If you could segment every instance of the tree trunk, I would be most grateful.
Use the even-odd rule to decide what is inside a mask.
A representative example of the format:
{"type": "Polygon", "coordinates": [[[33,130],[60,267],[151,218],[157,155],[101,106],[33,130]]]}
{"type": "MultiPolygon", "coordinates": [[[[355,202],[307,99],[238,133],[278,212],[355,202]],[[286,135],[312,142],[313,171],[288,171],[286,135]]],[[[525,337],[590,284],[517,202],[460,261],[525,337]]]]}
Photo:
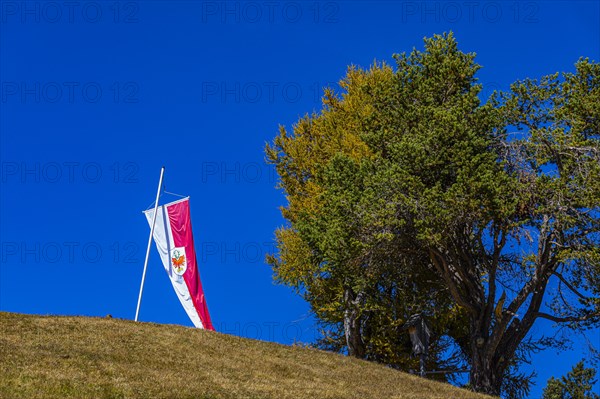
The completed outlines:
{"type": "Polygon", "coordinates": [[[470,377],[470,383],[471,387],[474,391],[499,397],[502,385],[504,373],[503,367],[494,359],[494,355],[485,350],[483,338],[476,338],[472,344],[472,353],[470,377]]]}
{"type": "Polygon", "coordinates": [[[360,310],[359,307],[363,297],[362,293],[356,295],[351,288],[346,288],[344,292],[344,304],[345,308],[344,313],[344,328],[346,341],[349,355],[359,358],[364,358],[366,352],[364,343],[362,338],[360,310]]]}

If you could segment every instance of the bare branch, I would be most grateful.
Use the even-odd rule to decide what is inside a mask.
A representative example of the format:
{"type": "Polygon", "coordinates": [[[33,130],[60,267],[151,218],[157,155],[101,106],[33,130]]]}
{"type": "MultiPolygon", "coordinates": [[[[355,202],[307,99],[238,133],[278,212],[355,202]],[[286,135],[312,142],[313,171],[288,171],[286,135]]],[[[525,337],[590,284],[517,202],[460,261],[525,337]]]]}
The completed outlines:
{"type": "Polygon", "coordinates": [[[457,285],[453,277],[457,273],[453,273],[448,266],[448,265],[442,254],[434,250],[430,250],[430,259],[441,274],[448,285],[449,288],[452,295],[459,305],[464,307],[473,313],[477,315],[477,309],[472,303],[465,299],[459,290],[457,285]]]}
{"type": "Polygon", "coordinates": [[[559,273],[555,271],[552,274],[558,277],[561,281],[563,283],[574,293],[580,298],[585,300],[589,299],[589,298],[582,294],[574,287],[559,273]]]}
{"type": "Polygon", "coordinates": [[[580,322],[595,318],[600,316],[600,312],[589,314],[582,316],[576,316],[560,317],[546,313],[542,312],[537,312],[535,316],[540,318],[544,318],[558,323],[571,322],[580,322]]]}

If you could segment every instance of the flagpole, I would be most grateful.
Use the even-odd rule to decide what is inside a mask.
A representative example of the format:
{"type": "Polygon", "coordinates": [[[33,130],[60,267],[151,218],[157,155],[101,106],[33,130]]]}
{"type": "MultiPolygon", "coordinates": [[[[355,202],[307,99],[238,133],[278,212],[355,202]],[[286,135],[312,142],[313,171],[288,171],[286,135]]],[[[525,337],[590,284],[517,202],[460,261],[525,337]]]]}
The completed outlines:
{"type": "Polygon", "coordinates": [[[135,320],[137,323],[144,285],[151,244],[153,236],[153,232],[155,227],[155,223],[157,215],[157,210],[159,202],[160,192],[162,185],[163,178],[165,167],[163,166],[161,170],[157,192],[154,211],[151,227],[150,236],[149,236],[144,266],[143,272],[139,294],[135,316],[135,320]]]}

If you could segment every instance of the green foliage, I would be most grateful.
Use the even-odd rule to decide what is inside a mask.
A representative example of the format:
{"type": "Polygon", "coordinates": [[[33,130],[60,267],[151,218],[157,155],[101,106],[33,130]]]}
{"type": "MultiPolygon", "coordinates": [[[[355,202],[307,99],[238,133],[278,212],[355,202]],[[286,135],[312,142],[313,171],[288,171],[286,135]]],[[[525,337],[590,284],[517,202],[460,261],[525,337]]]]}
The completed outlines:
{"type": "Polygon", "coordinates": [[[428,368],[453,367],[465,360],[471,368],[471,387],[482,392],[520,397],[527,393],[530,376],[518,374],[518,367],[532,349],[559,344],[551,339],[535,340],[526,337],[536,319],[543,317],[579,330],[600,322],[600,66],[583,58],[576,65],[576,72],[516,82],[508,93],[496,93],[485,105],[480,102],[475,55],[460,52],[452,33],[425,39],[425,49],[395,56],[396,66],[374,63],[368,71],[352,66],[340,84],[342,93],[326,90],[321,112],[300,119],[290,135],[283,126],[272,144],[266,146],[267,160],[275,165],[289,204],[281,210],[289,225],[277,230],[278,254],[267,257],[277,281],[292,287],[304,296],[324,328],[322,346],[402,368],[415,368],[416,360],[410,358],[408,336],[400,328],[411,314],[426,313],[435,333],[428,368]],[[542,311],[548,283],[553,278],[558,286],[547,312],[542,311]],[[449,346],[457,351],[448,359],[441,356],[449,346]]]}
{"type": "MultiPolygon", "coordinates": [[[[411,213],[416,210],[408,192],[425,188],[438,167],[453,160],[441,157],[422,167],[423,176],[409,176],[403,165],[419,165],[435,142],[424,143],[418,132],[434,129],[447,117],[464,126],[472,121],[462,121],[460,117],[478,104],[477,89],[468,87],[477,68],[473,63],[473,56],[460,53],[451,37],[428,40],[427,51],[397,56],[397,73],[387,64],[375,64],[368,70],[350,68],[346,77],[340,84],[345,91],[340,98],[328,89],[324,98],[324,108],[320,114],[300,119],[291,136],[282,128],[273,145],[267,147],[267,157],[276,167],[290,203],[283,211],[291,226],[278,230],[279,258],[269,257],[278,281],[298,289],[310,303],[313,311],[327,329],[321,345],[341,351],[346,345],[344,334],[344,314],[350,308],[357,310],[362,327],[360,334],[366,348],[366,358],[403,368],[416,367],[417,361],[410,358],[409,335],[400,329],[408,317],[417,312],[429,313],[436,336],[440,337],[452,329],[461,330],[464,317],[430,266],[427,255],[415,249],[418,245],[412,232],[416,227],[398,212],[411,213]],[[362,299],[349,303],[343,298],[346,289],[362,299]],[[440,84],[448,85],[442,99],[431,87],[440,84]],[[419,70],[425,65],[432,70],[427,79],[419,70]],[[443,111],[449,104],[454,108],[450,113],[443,111]],[[446,52],[452,52],[453,58],[441,57],[446,52]],[[440,80],[441,73],[453,78],[440,80]],[[413,147],[411,151],[402,150],[407,146],[413,147]],[[419,99],[414,104],[409,98],[419,99]]],[[[438,340],[432,347],[431,368],[439,368],[439,355],[447,346],[438,340]]],[[[448,140],[460,141],[459,132],[452,132],[448,140]]]]}
{"type": "Polygon", "coordinates": [[[592,368],[585,368],[584,362],[580,360],[567,375],[557,379],[551,377],[548,381],[543,393],[542,399],[599,399],[600,395],[593,392],[593,386],[595,382],[594,378],[596,374],[596,370],[592,368]]]}

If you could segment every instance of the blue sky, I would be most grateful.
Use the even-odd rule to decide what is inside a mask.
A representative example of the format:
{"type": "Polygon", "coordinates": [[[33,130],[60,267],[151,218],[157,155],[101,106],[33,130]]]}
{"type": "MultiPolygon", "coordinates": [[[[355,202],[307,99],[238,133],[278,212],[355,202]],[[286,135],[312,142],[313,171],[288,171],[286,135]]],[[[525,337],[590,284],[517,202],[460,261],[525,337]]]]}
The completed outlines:
{"type": "MultiPolygon", "coordinates": [[[[422,37],[453,30],[463,51],[476,53],[485,94],[504,88],[517,79],[573,69],[574,62],[583,55],[600,61],[600,4],[596,1],[471,1],[459,2],[383,1],[284,1],[257,2],[191,1],[160,1],[0,2],[0,91],[1,221],[0,310],[21,313],[134,317],[148,230],[142,211],[153,201],[161,165],[166,165],[166,190],[191,196],[192,217],[203,284],[215,327],[222,332],[285,343],[313,341],[316,329],[304,301],[287,288],[275,285],[263,255],[273,249],[273,230],[284,222],[278,210],[285,197],[275,189],[276,177],[264,163],[263,145],[274,137],[280,124],[289,126],[303,114],[319,109],[321,88],[342,78],[348,65],[368,66],[374,59],[391,61],[392,54],[422,47],[422,37]]],[[[140,316],[143,321],[192,325],[178,302],[153,247],[140,316]]],[[[580,339],[570,353],[549,351],[533,357],[539,377],[530,397],[537,398],[550,375],[562,375],[585,354],[580,339]]],[[[550,324],[535,325],[540,333],[549,331],[550,324]]],[[[587,336],[598,345],[599,332],[587,336]]]]}

